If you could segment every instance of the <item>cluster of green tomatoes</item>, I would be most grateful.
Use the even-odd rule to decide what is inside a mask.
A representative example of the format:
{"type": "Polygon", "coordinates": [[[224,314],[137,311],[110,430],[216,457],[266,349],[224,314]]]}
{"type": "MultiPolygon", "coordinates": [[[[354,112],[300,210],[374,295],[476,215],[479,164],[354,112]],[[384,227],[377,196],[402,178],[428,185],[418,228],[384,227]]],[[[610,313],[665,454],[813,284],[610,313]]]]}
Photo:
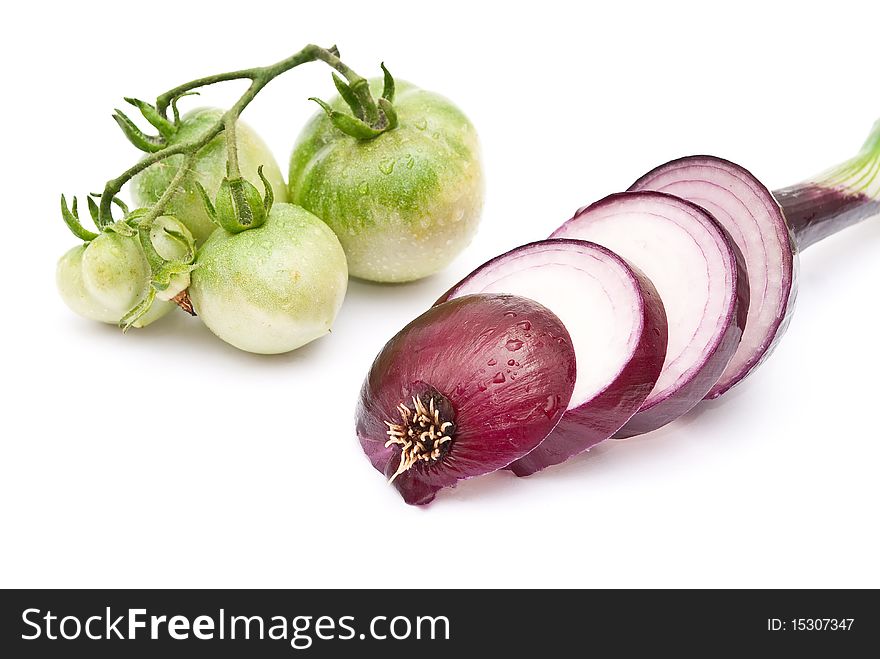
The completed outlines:
{"type": "MultiPolygon", "coordinates": [[[[476,134],[469,120],[448,99],[406,83],[397,83],[392,99],[382,99],[382,130],[367,132],[359,127],[368,125],[345,109],[358,110],[338,82],[341,94],[314,116],[303,129],[293,149],[287,183],[270,150],[254,131],[236,118],[234,127],[235,173],[231,174],[228,134],[218,134],[192,154],[175,153],[140,170],[129,182],[134,211],[114,196],[115,213],[123,216],[100,225],[96,201],[88,199],[98,233],[81,226],[75,201],[69,208],[62,197],[62,213],[81,243],[66,253],[58,262],[57,281],[62,298],[73,311],[89,319],[131,327],[146,327],[178,307],[194,312],[215,335],[241,350],[269,354],[291,351],[329,332],[344,299],[349,275],[376,282],[407,282],[427,276],[444,267],[472,238],[480,216],[483,183],[476,134]]],[[[161,140],[143,136],[123,114],[123,131],[145,152],[194,142],[225,116],[222,109],[198,109],[163,122],[152,107],[137,101],[147,120],[160,128],[161,140]]],[[[383,80],[369,81],[371,93],[380,94],[383,80]]]]}

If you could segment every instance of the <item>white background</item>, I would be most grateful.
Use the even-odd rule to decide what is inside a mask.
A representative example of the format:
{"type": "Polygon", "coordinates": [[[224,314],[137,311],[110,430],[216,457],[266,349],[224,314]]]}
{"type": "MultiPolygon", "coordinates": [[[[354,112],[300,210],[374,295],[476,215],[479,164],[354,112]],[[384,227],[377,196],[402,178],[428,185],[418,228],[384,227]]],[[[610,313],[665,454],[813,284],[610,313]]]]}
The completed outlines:
{"type": "MultiPolygon", "coordinates": [[[[373,357],[387,339],[455,281],[487,258],[520,243],[546,236],[577,207],[619,189],[662,161],[693,153],[713,153],[742,163],[773,188],[794,182],[854,154],[879,112],[876,3],[608,3],[586,4],[445,2],[185,3],[18,3],[4,10],[2,134],[2,410],[0,414],[0,586],[254,587],[437,586],[656,586],[879,587],[880,433],[877,429],[880,218],[839,234],[804,254],[797,313],[780,348],[752,379],[719,401],[647,437],[606,446],[527,480],[502,473],[460,485],[424,509],[408,507],[362,456],[352,428],[356,394],[373,357]],[[483,222],[474,244],[441,274],[413,285],[390,287],[354,282],[331,335],[287,356],[261,357],[235,351],[183,314],[129,335],[73,316],[55,294],[54,263],[75,241],[61,222],[57,198],[96,190],[138,157],[109,118],[124,94],[146,98],[201,75],[274,62],[310,43],[338,44],[346,62],[364,74],[375,74],[382,58],[396,76],[449,96],[469,114],[481,135],[488,182],[483,222]],[[412,561],[439,566],[432,572],[407,570],[412,561]]],[[[274,81],[244,114],[273,148],[284,169],[296,133],[314,109],[307,96],[331,96],[330,71],[313,63],[274,81]]],[[[202,103],[229,104],[236,87],[205,93],[202,103]]]]}

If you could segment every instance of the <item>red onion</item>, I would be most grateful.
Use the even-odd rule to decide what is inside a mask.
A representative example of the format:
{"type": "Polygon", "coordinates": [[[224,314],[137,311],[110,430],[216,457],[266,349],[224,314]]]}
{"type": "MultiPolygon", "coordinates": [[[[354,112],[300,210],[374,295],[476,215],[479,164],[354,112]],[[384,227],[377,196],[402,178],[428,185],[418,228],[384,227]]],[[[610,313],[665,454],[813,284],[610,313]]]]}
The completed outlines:
{"type": "Polygon", "coordinates": [[[651,171],[633,184],[631,190],[657,190],[689,200],[706,209],[726,228],[744,256],[749,281],[750,295],[747,323],[739,346],[719,380],[707,394],[705,398],[716,398],[743,379],[769,355],[788,324],[796,293],[795,277],[797,261],[791,234],[779,206],[768,189],[744,168],[728,161],[710,156],[693,156],[669,162],[651,171]]]}
{"type": "Polygon", "coordinates": [[[428,504],[442,487],[454,486],[458,481],[502,469],[531,451],[553,430],[569,404],[577,374],[574,349],[568,331],[556,315],[535,301],[515,296],[495,295],[469,295],[435,306],[403,328],[378,354],[362,387],[356,414],[356,430],[363,449],[375,468],[388,478],[408,504],[428,504]]]}
{"type": "Polygon", "coordinates": [[[562,420],[539,446],[509,467],[518,475],[524,476],[563,461],[612,436],[637,412],[656,383],[666,354],[667,325],[662,303],[652,282],[607,249],[586,241],[553,239],[532,243],[512,250],[485,263],[449,290],[437,303],[475,293],[505,293],[519,295],[536,300],[558,315],[570,333],[577,357],[578,373],[574,392],[562,420]]]}
{"type": "Polygon", "coordinates": [[[708,394],[707,399],[719,396],[744,379],[772,353],[790,321],[797,290],[797,257],[799,251],[851,225],[880,213],[880,124],[878,120],[858,155],[807,181],[772,192],[743,167],[714,156],[690,156],[664,164],[639,179],[631,188],[657,190],[685,198],[705,208],[728,230],[746,259],[751,292],[747,325],[739,348],[720,379],[708,394]]]}
{"type": "Polygon", "coordinates": [[[616,436],[627,437],[657,429],[689,411],[710,391],[736,350],[741,338],[748,308],[748,283],[740,253],[725,230],[701,207],[673,196],[656,192],[628,192],[609,196],[581,210],[554,233],[554,237],[590,240],[607,247],[644,272],[656,286],[666,310],[669,332],[666,360],[656,385],[640,409],[616,436]]]}

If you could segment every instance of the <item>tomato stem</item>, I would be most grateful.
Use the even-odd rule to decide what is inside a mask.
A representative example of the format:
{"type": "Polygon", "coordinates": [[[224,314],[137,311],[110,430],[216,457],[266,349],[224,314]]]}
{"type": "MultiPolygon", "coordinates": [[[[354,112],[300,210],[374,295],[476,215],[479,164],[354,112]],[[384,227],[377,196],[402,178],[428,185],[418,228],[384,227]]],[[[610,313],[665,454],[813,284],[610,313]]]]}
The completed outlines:
{"type": "Polygon", "coordinates": [[[193,151],[187,154],[168,186],[159,199],[149,209],[140,223],[149,227],[153,221],[162,214],[173,196],[180,186],[187,172],[192,167],[198,151],[193,151]]]}
{"type": "MultiPolygon", "coordinates": [[[[223,131],[227,131],[228,170],[230,178],[240,177],[234,131],[234,126],[240,115],[263,87],[280,75],[302,64],[315,61],[325,62],[343,76],[363,109],[364,121],[374,126],[382,122],[378,105],[370,92],[368,82],[340,60],[337,47],[325,48],[310,44],[293,55],[270,66],[245,69],[203,77],[176,87],[158,96],[155,107],[155,120],[164,126],[163,120],[168,121],[167,113],[170,106],[177,118],[176,101],[198,88],[232,80],[249,79],[251,83],[239,99],[219,120],[200,135],[186,142],[177,143],[151,152],[143,159],[115,178],[107,182],[101,195],[97,221],[98,228],[103,230],[114,223],[111,205],[113,199],[125,184],[142,171],[156,163],[178,154],[193,156],[223,131]]],[[[149,211],[151,219],[161,215],[192,160],[187,158],[187,164],[180,169],[169,187],[149,211]]]]}
{"type": "Polygon", "coordinates": [[[226,116],[224,123],[224,128],[226,137],[227,155],[227,177],[230,179],[236,179],[241,177],[239,166],[236,136],[236,120],[226,116]]]}

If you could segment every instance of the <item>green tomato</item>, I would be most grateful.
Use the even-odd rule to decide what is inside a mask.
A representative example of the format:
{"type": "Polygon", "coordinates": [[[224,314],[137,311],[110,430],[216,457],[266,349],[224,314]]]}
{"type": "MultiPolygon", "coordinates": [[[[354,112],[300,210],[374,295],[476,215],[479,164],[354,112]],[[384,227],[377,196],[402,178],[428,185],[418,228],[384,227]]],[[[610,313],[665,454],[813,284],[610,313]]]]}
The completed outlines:
{"type": "MultiPolygon", "coordinates": [[[[299,137],[290,161],[290,199],[323,219],[340,238],[353,276],[380,282],[405,282],[425,277],[442,269],[470,242],[477,228],[482,205],[483,181],[476,130],[462,112],[444,97],[398,81],[394,103],[400,126],[371,140],[360,141],[337,130],[322,111],[309,121],[299,137]]],[[[335,110],[349,112],[347,107],[338,96],[330,104],[335,110]]],[[[372,80],[371,87],[377,99],[382,89],[382,81],[372,80]]]]}
{"type": "MultiPolygon", "coordinates": [[[[222,133],[199,151],[191,173],[186,176],[179,190],[172,198],[167,208],[168,214],[174,216],[187,226],[198,243],[203,242],[216,228],[205,208],[193,181],[199,181],[213,200],[226,174],[227,155],[225,138],[222,133]]],[[[267,146],[252,129],[239,120],[236,125],[236,140],[238,147],[239,165],[242,176],[261,190],[261,184],[257,172],[258,166],[263,165],[263,172],[273,189],[276,201],[287,201],[287,190],[279,167],[267,146]]],[[[132,179],[132,196],[137,206],[149,206],[155,203],[168,187],[183,159],[184,155],[176,155],[152,165],[132,179]]],[[[222,109],[202,108],[190,112],[183,116],[178,131],[170,141],[170,145],[190,140],[202,133],[219,120],[223,114],[222,109]]]]}
{"type": "MultiPolygon", "coordinates": [[[[151,271],[138,236],[126,236],[109,230],[89,242],[72,248],[59,260],[56,272],[56,282],[62,298],[75,313],[96,321],[115,324],[144,297],[150,285],[151,271]]],[[[188,235],[187,229],[173,218],[161,217],[155,221],[151,231],[151,239],[156,250],[163,258],[171,260],[184,258],[187,249],[167,234],[165,228],[188,235]]],[[[176,305],[167,301],[189,285],[189,275],[176,276],[168,288],[157,295],[157,299],[147,313],[134,323],[134,327],[143,327],[166,315],[176,305]]]]}
{"type": "Polygon", "coordinates": [[[238,348],[254,353],[273,354],[290,351],[328,333],[342,303],[346,291],[348,274],[344,252],[335,235],[321,220],[298,206],[276,202],[263,226],[234,234],[218,228],[200,249],[188,292],[199,317],[220,338],[238,348]]]}

